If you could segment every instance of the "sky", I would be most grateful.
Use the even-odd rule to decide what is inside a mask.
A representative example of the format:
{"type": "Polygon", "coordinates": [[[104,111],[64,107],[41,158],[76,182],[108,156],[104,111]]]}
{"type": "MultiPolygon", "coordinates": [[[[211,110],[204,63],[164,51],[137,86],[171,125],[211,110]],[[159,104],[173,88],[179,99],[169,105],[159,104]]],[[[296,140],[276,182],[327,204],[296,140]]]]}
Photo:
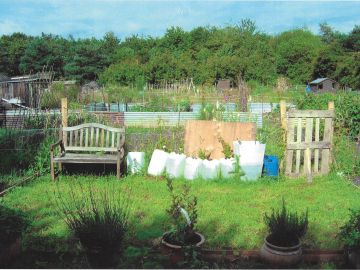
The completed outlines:
{"type": "Polygon", "coordinates": [[[276,34],[293,28],[306,27],[315,33],[319,33],[319,24],[326,22],[335,29],[346,33],[352,30],[355,25],[360,25],[360,1],[232,1],[228,0],[218,1],[170,1],[131,1],[108,0],[0,0],[0,35],[16,32],[22,32],[29,35],[39,35],[43,32],[60,35],[64,37],[71,35],[76,38],[94,37],[99,38],[103,37],[106,32],[112,31],[121,39],[132,35],[149,36],[162,36],[168,27],[179,26],[188,31],[199,26],[214,26],[221,27],[239,23],[243,19],[247,18],[253,20],[261,31],[270,34],[276,34]]]}

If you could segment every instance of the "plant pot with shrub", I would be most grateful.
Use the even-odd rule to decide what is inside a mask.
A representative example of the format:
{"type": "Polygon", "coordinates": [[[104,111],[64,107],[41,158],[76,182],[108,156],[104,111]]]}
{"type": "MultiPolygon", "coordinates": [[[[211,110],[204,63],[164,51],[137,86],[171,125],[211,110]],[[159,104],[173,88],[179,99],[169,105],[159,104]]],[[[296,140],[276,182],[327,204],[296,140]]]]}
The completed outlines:
{"type": "Polygon", "coordinates": [[[360,209],[354,210],[356,209],[350,209],[350,217],[348,221],[341,227],[339,235],[344,242],[344,249],[348,257],[349,262],[351,263],[354,268],[360,269],[360,209]]]}
{"type": "Polygon", "coordinates": [[[128,229],[129,213],[129,197],[125,197],[121,194],[127,194],[111,186],[107,186],[104,190],[95,190],[89,186],[86,190],[80,184],[80,188],[71,188],[69,192],[59,194],[58,199],[58,205],[60,210],[64,217],[65,221],[68,226],[79,240],[85,252],[89,265],[94,268],[104,268],[115,267],[122,254],[124,241],[128,229]]]}
{"type": "Polygon", "coordinates": [[[176,193],[174,189],[173,182],[170,178],[167,178],[167,186],[172,198],[171,205],[167,212],[171,218],[173,224],[171,229],[163,234],[161,244],[162,242],[163,251],[169,256],[171,263],[177,263],[186,260],[186,256],[189,255],[189,250],[191,250],[191,256],[193,256],[194,252],[198,251],[205,241],[204,236],[198,232],[195,231],[195,226],[197,222],[197,198],[190,195],[190,188],[188,184],[183,184],[181,192],[176,193]]]}
{"type": "Polygon", "coordinates": [[[269,234],[265,237],[265,242],[260,251],[260,255],[263,260],[273,266],[279,266],[286,267],[295,265],[301,261],[302,256],[302,252],[300,239],[305,235],[308,227],[308,211],[305,213],[300,215],[296,212],[289,212],[283,199],[281,210],[275,210],[273,209],[270,215],[265,214],[264,218],[269,234]]]}

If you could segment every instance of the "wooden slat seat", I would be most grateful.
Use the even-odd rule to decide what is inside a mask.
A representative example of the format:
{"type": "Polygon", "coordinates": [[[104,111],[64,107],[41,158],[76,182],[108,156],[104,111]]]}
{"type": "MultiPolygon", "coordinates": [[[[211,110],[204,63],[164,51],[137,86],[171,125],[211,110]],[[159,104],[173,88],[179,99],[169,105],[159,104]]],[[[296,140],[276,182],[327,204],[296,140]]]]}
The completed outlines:
{"type": "Polygon", "coordinates": [[[120,178],[120,165],[124,156],[125,128],[116,128],[94,123],[89,123],[71,127],[64,127],[60,129],[60,140],[51,146],[50,152],[51,158],[51,171],[52,179],[55,180],[55,175],[54,164],[57,163],[61,169],[61,163],[84,163],[117,164],[117,177],[120,178]],[[60,146],[60,155],[55,156],[54,151],[57,146],[60,146]]]}
{"type": "Polygon", "coordinates": [[[65,156],[61,157],[54,157],[53,161],[56,163],[92,163],[96,164],[97,163],[116,164],[117,162],[117,156],[112,154],[103,154],[99,155],[95,154],[86,154],[80,153],[82,154],[72,153],[67,153],[65,156]]]}

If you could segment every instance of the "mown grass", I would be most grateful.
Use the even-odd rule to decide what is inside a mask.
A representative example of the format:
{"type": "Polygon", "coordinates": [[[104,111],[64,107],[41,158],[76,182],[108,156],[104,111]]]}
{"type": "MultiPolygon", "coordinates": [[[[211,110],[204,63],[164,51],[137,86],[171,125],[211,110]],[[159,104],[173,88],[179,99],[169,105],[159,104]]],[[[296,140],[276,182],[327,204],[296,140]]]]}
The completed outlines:
{"type": "MultiPolygon", "coordinates": [[[[222,180],[214,181],[207,181],[197,180],[190,183],[192,187],[192,193],[198,197],[198,230],[205,235],[207,247],[258,248],[262,245],[266,232],[263,220],[263,214],[270,211],[272,207],[279,207],[283,196],[291,210],[300,211],[309,210],[309,230],[304,242],[307,247],[327,249],[341,248],[342,244],[336,236],[340,227],[347,220],[349,208],[360,207],[359,190],[340,177],[334,174],[326,177],[316,177],[311,185],[304,179],[284,179],[276,180],[266,179],[256,182],[226,181],[222,180]]],[[[61,176],[57,183],[51,182],[48,175],[38,179],[26,186],[17,188],[1,199],[5,205],[21,209],[28,213],[32,220],[31,228],[27,237],[30,245],[37,245],[39,249],[57,248],[55,249],[72,248],[64,246],[72,237],[61,217],[56,210],[54,191],[58,190],[65,193],[69,188],[76,189],[80,192],[78,182],[90,185],[97,189],[106,188],[118,188],[127,193],[131,191],[132,211],[130,239],[148,243],[159,237],[170,228],[170,220],[165,211],[171,202],[166,187],[165,179],[142,176],[128,176],[119,181],[113,176],[61,176]]],[[[185,182],[182,180],[175,180],[175,186],[185,182]]]]}

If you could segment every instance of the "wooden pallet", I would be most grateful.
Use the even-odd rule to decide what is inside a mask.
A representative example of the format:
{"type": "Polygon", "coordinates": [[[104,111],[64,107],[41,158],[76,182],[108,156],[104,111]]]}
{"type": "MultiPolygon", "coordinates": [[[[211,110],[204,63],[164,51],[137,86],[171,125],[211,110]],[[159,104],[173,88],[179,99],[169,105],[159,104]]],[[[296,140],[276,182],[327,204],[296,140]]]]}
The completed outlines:
{"type": "Polygon", "coordinates": [[[286,123],[287,127],[287,140],[285,160],[286,164],[285,172],[287,176],[293,177],[306,176],[311,180],[312,175],[323,175],[329,173],[330,169],[333,132],[333,120],[335,113],[333,109],[328,110],[316,110],[294,111],[289,111],[288,114],[286,123]]]}

